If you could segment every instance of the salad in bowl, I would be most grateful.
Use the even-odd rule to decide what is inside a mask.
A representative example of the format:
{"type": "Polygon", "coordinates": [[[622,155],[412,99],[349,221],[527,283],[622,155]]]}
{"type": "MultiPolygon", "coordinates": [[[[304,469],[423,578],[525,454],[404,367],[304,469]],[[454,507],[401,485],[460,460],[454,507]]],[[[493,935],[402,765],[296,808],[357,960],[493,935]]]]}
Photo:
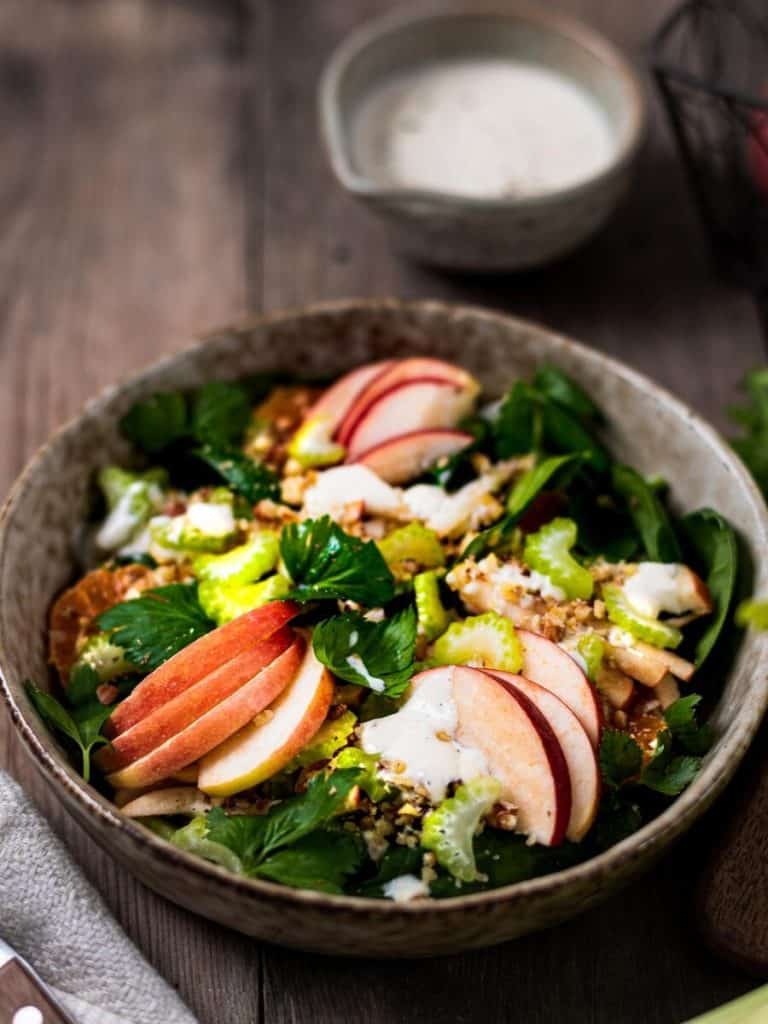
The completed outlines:
{"type": "Polygon", "coordinates": [[[29,683],[28,692],[41,716],[80,753],[83,774],[109,793],[117,807],[176,846],[239,874],[298,888],[403,901],[439,899],[502,886],[573,865],[609,848],[661,811],[693,780],[713,737],[700,715],[694,675],[715,647],[732,599],[737,569],[735,532],[723,517],[708,507],[675,519],[666,505],[667,485],[614,460],[601,439],[602,413],[577,383],[554,365],[541,365],[530,380],[515,380],[501,398],[489,399],[463,368],[436,358],[414,356],[365,364],[327,385],[261,377],[230,384],[214,380],[192,392],[161,392],[133,405],[120,426],[136,453],[132,465],[105,465],[98,473],[93,517],[82,537],[83,575],[56,599],[50,612],[49,655],[61,685],[58,698],[29,683]]]}

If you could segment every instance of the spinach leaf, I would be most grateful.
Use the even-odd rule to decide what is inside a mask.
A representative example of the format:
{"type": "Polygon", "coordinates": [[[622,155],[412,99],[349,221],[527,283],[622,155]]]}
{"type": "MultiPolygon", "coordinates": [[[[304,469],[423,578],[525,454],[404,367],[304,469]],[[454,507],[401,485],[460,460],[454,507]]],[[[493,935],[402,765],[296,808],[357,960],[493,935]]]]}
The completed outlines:
{"type": "Polygon", "coordinates": [[[684,516],[680,521],[681,530],[692,551],[698,566],[703,569],[704,578],[715,605],[714,616],[707,620],[703,631],[698,638],[695,651],[695,662],[699,668],[711,652],[724,626],[735,590],[738,570],[738,551],[735,533],[729,522],[712,509],[705,508],[684,516]]]}
{"type": "Polygon", "coordinates": [[[82,775],[87,783],[90,778],[90,761],[92,751],[99,746],[109,744],[107,738],[101,735],[101,729],[113,710],[111,706],[106,706],[97,701],[88,702],[72,714],[54,697],[27,681],[25,687],[28,696],[43,720],[49,725],[69,738],[80,750],[82,761],[82,775]]]}
{"type": "Polygon", "coordinates": [[[540,418],[540,403],[538,393],[525,381],[517,381],[512,387],[503,401],[497,416],[492,425],[495,455],[499,460],[522,454],[526,454],[538,448],[541,429],[540,418]]]}
{"type": "Polygon", "coordinates": [[[366,857],[366,848],[361,836],[340,830],[320,829],[295,842],[292,846],[277,851],[257,865],[252,871],[253,875],[296,888],[302,888],[331,893],[341,893],[346,879],[355,874],[360,868],[366,857]]]}
{"type": "MultiPolygon", "coordinates": [[[[345,769],[326,774],[320,773],[311,779],[306,791],[273,806],[266,815],[246,815],[228,814],[221,808],[215,808],[207,814],[207,837],[231,850],[239,857],[245,874],[257,874],[262,863],[279,851],[291,846],[330,821],[344,809],[351,790],[355,786],[359,773],[358,769],[345,769]]],[[[298,870],[295,860],[291,868],[298,870]]]]}
{"type": "Polygon", "coordinates": [[[246,391],[238,385],[217,381],[210,381],[193,394],[191,405],[191,435],[198,443],[222,446],[233,444],[241,438],[250,420],[251,414],[251,405],[246,391]]]}
{"type": "Polygon", "coordinates": [[[281,556],[294,585],[290,595],[296,601],[305,602],[317,599],[347,599],[372,607],[386,604],[395,595],[394,578],[374,541],[363,541],[346,533],[328,516],[287,525],[282,531],[280,541],[281,556]]]}
{"type": "Polygon", "coordinates": [[[630,467],[622,464],[614,464],[611,472],[613,488],[626,500],[629,513],[642,539],[645,550],[651,561],[662,562],[681,562],[680,548],[667,512],[654,490],[640,474],[630,467]]]}
{"type": "Polygon", "coordinates": [[[610,460],[606,450],[589,429],[567,410],[552,402],[545,402],[542,408],[542,426],[544,446],[547,451],[566,453],[570,452],[581,453],[585,461],[596,471],[602,473],[610,468],[610,460]]]}
{"type": "Polygon", "coordinates": [[[568,411],[578,419],[584,421],[592,421],[598,424],[604,421],[602,412],[585,391],[567,374],[557,367],[549,364],[543,364],[535,373],[533,383],[535,388],[549,399],[568,411]]]}
{"type": "Polygon", "coordinates": [[[120,422],[120,429],[124,436],[143,452],[152,455],[157,454],[174,442],[187,435],[189,427],[186,400],[180,392],[166,392],[155,394],[146,399],[134,404],[120,422]]]}
{"type": "Polygon", "coordinates": [[[380,622],[367,621],[362,615],[351,613],[333,617],[319,623],[313,631],[313,647],[317,658],[336,675],[349,682],[374,690],[391,698],[398,697],[404,692],[415,669],[415,651],[417,619],[414,607],[410,605],[391,617],[380,622]]]}
{"type": "Polygon", "coordinates": [[[606,490],[603,480],[588,472],[580,472],[578,478],[568,488],[568,515],[578,523],[578,548],[587,555],[595,557],[601,555],[611,562],[631,559],[640,548],[641,539],[632,520],[625,509],[619,506],[617,497],[606,490]]]}
{"type": "Polygon", "coordinates": [[[213,629],[215,624],[205,615],[199,603],[196,584],[173,584],[146,591],[138,598],[117,604],[97,618],[99,628],[109,631],[114,630],[114,642],[125,650],[127,659],[141,671],[145,673],[153,671],[183,648],[213,629]]]}
{"type": "Polygon", "coordinates": [[[195,454],[215,470],[227,483],[234,492],[253,504],[265,499],[280,500],[279,478],[275,472],[263,464],[254,460],[238,449],[230,446],[221,447],[212,444],[208,444],[196,450],[195,454]]]}

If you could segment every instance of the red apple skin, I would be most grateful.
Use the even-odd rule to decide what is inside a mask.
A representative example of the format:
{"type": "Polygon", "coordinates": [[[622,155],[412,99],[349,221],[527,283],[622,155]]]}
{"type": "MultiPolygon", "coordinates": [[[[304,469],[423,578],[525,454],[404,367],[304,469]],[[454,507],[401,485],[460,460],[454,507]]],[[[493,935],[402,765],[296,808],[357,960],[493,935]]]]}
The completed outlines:
{"type": "Polygon", "coordinates": [[[394,362],[386,371],[376,376],[352,404],[341,423],[337,436],[338,442],[347,447],[360,419],[379,397],[394,386],[417,379],[427,378],[453,385],[457,389],[466,390],[472,398],[479,392],[479,386],[472,376],[459,367],[441,360],[425,357],[413,357],[394,362]]]}
{"type": "Polygon", "coordinates": [[[471,397],[453,384],[431,378],[421,378],[412,381],[396,384],[379,396],[366,410],[349,436],[347,447],[347,462],[355,462],[360,454],[375,446],[393,438],[418,430],[433,429],[451,429],[471,408],[471,397]]]}
{"type": "Polygon", "coordinates": [[[196,761],[247,724],[274,700],[291,681],[301,662],[307,644],[298,634],[287,649],[249,681],[194,722],[143,757],[124,768],[106,777],[114,789],[144,787],[171,776],[188,765],[196,761]]]}
{"type": "Polygon", "coordinates": [[[107,735],[113,737],[126,731],[167,702],[173,699],[248,648],[267,638],[285,625],[299,613],[299,606],[289,601],[275,601],[249,612],[214,630],[183,649],[145,678],[124,701],[118,705],[108,721],[107,735]]]}
{"type": "Polygon", "coordinates": [[[335,434],[352,405],[365,388],[377,377],[394,365],[395,360],[385,360],[358,367],[347,373],[327,389],[314,404],[306,414],[305,421],[321,417],[327,418],[331,426],[331,433],[335,434]]]}
{"type": "Polygon", "coordinates": [[[188,726],[251,680],[285,651],[290,645],[295,635],[289,626],[285,626],[267,638],[242,652],[119,735],[110,745],[99,750],[95,759],[98,766],[103,772],[114,772],[143,757],[188,726]]]}
{"type": "Polygon", "coordinates": [[[488,762],[491,774],[503,784],[501,799],[509,800],[517,807],[520,830],[530,835],[542,845],[555,846],[563,841],[571,814],[572,797],[569,772],[563,751],[549,722],[530,699],[508,679],[501,679],[480,669],[453,666],[453,693],[457,708],[459,724],[456,735],[458,740],[483,752],[488,762]]]}
{"type": "Polygon", "coordinates": [[[411,432],[386,441],[362,453],[356,460],[357,464],[364,465],[371,469],[382,479],[391,484],[401,484],[417,477],[441,458],[452,456],[474,442],[472,435],[453,429],[431,429],[411,432]]]}
{"type": "Polygon", "coordinates": [[[557,738],[565,758],[571,785],[572,807],[565,838],[578,843],[587,833],[593,824],[599,808],[602,789],[601,777],[596,753],[583,727],[571,710],[559,697],[538,684],[523,677],[492,670],[491,675],[508,682],[530,699],[547,720],[557,738]]]}
{"type": "Polygon", "coordinates": [[[597,692],[575,660],[553,642],[538,634],[520,628],[517,632],[523,648],[524,662],[521,674],[554,693],[570,707],[585,729],[594,747],[598,746],[602,724],[602,714],[597,692]]]}

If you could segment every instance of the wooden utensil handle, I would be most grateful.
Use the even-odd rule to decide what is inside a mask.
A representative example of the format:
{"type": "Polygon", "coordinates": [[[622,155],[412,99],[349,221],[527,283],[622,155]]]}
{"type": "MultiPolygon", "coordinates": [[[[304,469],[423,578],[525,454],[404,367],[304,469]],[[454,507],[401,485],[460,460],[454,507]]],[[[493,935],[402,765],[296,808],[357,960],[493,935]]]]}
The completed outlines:
{"type": "Polygon", "coordinates": [[[698,916],[705,939],[714,952],[747,971],[763,978],[768,977],[768,807],[768,720],[762,727],[734,781],[708,817],[710,828],[715,830],[714,848],[698,886],[697,903],[698,916]]]}
{"type": "Polygon", "coordinates": [[[0,968],[0,1024],[74,1024],[71,1018],[55,1005],[36,979],[28,972],[18,959],[12,959],[0,968]]]}

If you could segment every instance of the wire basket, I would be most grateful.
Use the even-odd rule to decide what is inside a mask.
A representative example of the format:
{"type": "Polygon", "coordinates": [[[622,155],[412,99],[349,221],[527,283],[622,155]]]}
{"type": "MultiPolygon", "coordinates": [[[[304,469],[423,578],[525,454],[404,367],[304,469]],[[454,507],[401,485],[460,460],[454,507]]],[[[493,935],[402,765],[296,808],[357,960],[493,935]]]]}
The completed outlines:
{"type": "Polygon", "coordinates": [[[730,280],[745,284],[764,295],[768,287],[768,0],[688,0],[673,12],[658,29],[651,46],[651,66],[675,136],[693,193],[710,237],[718,267],[730,280]]]}

